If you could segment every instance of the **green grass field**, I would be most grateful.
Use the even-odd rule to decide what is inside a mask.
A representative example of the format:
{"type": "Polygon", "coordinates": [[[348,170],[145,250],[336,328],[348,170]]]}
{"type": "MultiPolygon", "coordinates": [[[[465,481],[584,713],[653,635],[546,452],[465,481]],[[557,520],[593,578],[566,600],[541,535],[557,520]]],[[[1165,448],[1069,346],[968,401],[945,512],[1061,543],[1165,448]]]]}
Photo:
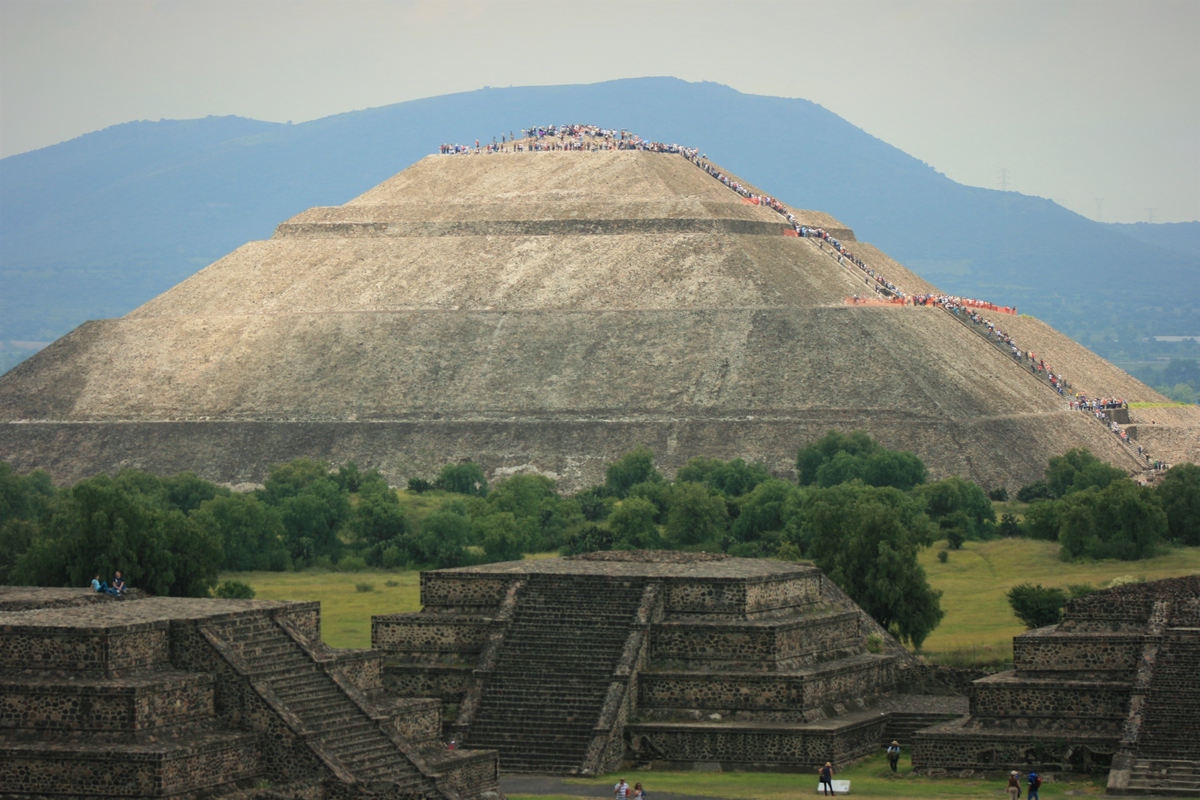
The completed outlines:
{"type": "Polygon", "coordinates": [[[961,551],[950,551],[947,563],[937,561],[937,551],[945,547],[944,543],[922,552],[920,559],[932,586],[945,592],[941,603],[946,615],[924,644],[924,653],[930,660],[958,665],[1012,661],[1012,637],[1024,631],[1024,627],[1011,612],[1005,595],[1009,588],[1024,582],[1054,587],[1085,583],[1098,587],[1117,577],[1132,576],[1151,580],[1200,573],[1200,548],[1178,548],[1159,558],[1130,562],[1118,561],[1064,562],[1059,560],[1058,544],[1024,539],[1004,539],[987,542],[967,542],[961,551]]]}
{"type": "MultiPolygon", "coordinates": [[[[1061,562],[1056,544],[1022,539],[1006,539],[981,543],[968,541],[960,551],[951,551],[947,564],[939,563],[936,552],[945,544],[925,550],[920,557],[932,585],[943,591],[942,606],[947,616],[925,642],[924,652],[930,660],[958,665],[1000,663],[1011,660],[1011,638],[1025,629],[1010,611],[1005,595],[1010,587],[1026,582],[1057,588],[1085,582],[1098,587],[1119,576],[1154,579],[1200,573],[1200,548],[1179,548],[1162,557],[1141,561],[1061,562]]],[[[370,647],[370,615],[420,610],[418,572],[370,570],[356,573],[309,571],[294,573],[231,573],[220,576],[248,582],[263,599],[318,600],[322,603],[323,639],[333,647],[370,647]],[[355,589],[359,583],[372,584],[372,591],[360,592],[355,589]]]]}
{"type": "MultiPolygon", "coordinates": [[[[816,774],[732,772],[626,772],[588,779],[568,779],[566,783],[583,786],[602,786],[610,790],[620,776],[631,785],[642,782],[649,797],[665,792],[745,800],[791,800],[798,796],[813,796],[818,783],[816,774]]],[[[1004,782],[996,779],[960,778],[930,778],[911,775],[907,753],[901,757],[899,774],[892,776],[883,753],[838,772],[835,779],[851,781],[851,796],[906,798],[1004,798],[1004,782]]],[[[1080,776],[1076,781],[1060,783],[1044,783],[1040,793],[1042,797],[1095,796],[1104,795],[1105,778],[1080,776]]],[[[547,796],[511,794],[510,800],[574,800],[573,795],[547,796]]]]}
{"type": "Polygon", "coordinates": [[[395,571],[371,570],[354,573],[310,570],[301,572],[251,572],[222,574],[221,579],[233,578],[252,585],[258,599],[295,600],[316,600],[321,602],[322,639],[330,646],[342,648],[370,648],[371,615],[420,610],[419,593],[419,573],[415,571],[395,571]],[[356,584],[371,584],[372,590],[363,592],[357,591],[356,584]]]}

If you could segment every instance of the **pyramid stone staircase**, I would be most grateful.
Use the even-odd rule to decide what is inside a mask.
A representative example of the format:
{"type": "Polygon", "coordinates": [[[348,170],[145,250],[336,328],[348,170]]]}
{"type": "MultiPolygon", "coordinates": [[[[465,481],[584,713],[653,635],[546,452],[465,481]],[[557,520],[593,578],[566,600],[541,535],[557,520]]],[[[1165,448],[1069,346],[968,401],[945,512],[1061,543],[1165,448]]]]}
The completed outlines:
{"type": "MultiPolygon", "coordinates": [[[[806,769],[830,759],[842,764],[876,751],[890,716],[882,701],[899,685],[898,671],[916,668],[915,660],[815,568],[772,561],[678,552],[610,552],[563,559],[515,562],[422,573],[422,612],[373,617],[373,645],[390,653],[383,677],[389,691],[402,698],[422,691],[438,694],[446,705],[447,736],[500,751],[504,770],[585,773],[608,771],[625,761],[689,768],[698,762],[716,762],[731,768],[806,769]]],[[[922,717],[926,724],[946,718],[941,710],[922,717]]]]}
{"type": "Polygon", "coordinates": [[[173,598],[75,603],[79,590],[0,590],[0,779],[5,797],[38,799],[54,795],[86,798],[141,797],[205,798],[239,793],[266,781],[274,791],[319,800],[358,795],[435,800],[500,800],[495,752],[447,751],[441,743],[440,701],[430,699],[395,700],[382,692],[382,655],[368,651],[337,651],[319,642],[319,604],[173,598]]]}
{"type": "Polygon", "coordinates": [[[517,605],[495,667],[489,672],[474,719],[458,728],[470,745],[499,750],[505,771],[572,771],[584,764],[617,666],[625,649],[646,585],[645,579],[568,575],[530,575],[517,605]]]}

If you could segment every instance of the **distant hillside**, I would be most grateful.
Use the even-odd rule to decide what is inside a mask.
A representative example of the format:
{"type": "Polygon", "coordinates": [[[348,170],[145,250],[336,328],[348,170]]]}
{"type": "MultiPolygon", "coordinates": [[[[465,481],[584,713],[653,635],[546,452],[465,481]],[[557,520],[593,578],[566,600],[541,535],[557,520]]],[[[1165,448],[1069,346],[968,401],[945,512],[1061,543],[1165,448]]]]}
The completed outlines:
{"type": "Polygon", "coordinates": [[[1200,221],[1178,223],[1109,223],[1109,227],[1141,242],[1173,250],[1194,257],[1200,256],[1200,221]]]}
{"type": "Polygon", "coordinates": [[[0,160],[0,341],[10,343],[0,356],[12,362],[13,344],[51,341],[86,319],[121,315],[248,240],[268,238],[277,223],[310,206],[341,204],[447,142],[469,142],[534,124],[586,121],[632,129],[647,137],[696,145],[717,161],[795,206],[827,211],[851,225],[861,239],[874,243],[948,291],[993,299],[1043,318],[1094,347],[1104,347],[1103,335],[1117,329],[1125,342],[1141,335],[1200,332],[1200,291],[1193,281],[1200,258],[1161,243],[1146,243],[1039,198],[964,186],[809,101],[747,95],[717,84],[648,77],[590,85],[486,89],[352,112],[294,126],[234,118],[125,123],[47,148],[0,160]]]}

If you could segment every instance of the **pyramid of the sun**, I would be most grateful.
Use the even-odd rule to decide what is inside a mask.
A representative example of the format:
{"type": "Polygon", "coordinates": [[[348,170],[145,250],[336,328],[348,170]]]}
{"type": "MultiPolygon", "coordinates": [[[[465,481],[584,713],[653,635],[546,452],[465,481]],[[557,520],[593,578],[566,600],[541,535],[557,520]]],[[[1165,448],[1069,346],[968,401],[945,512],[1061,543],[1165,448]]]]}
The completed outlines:
{"type": "MultiPolygon", "coordinates": [[[[830,256],[829,245],[794,236],[779,213],[750,203],[681,155],[628,150],[430,156],[344,206],[310,210],[280,225],[272,239],[249,243],[123,318],[88,322],[0,379],[0,457],[19,468],[46,467],[61,481],[127,466],[165,472],[191,469],[213,481],[261,481],[270,465],[303,455],[379,468],[392,481],[433,474],[444,463],[471,457],[492,472],[532,468],[561,477],[568,488],[601,478],[603,463],[640,444],[650,445],[668,471],[697,455],[761,460],[774,470],[790,470],[798,447],[830,429],[866,428],[886,445],[915,450],[937,475],[961,474],[989,486],[1017,486],[1041,475],[1048,457],[1082,445],[1119,466],[1138,469],[1137,456],[1094,419],[1075,411],[1027,370],[941,308],[846,306],[845,297],[867,291],[862,273],[830,256]]],[[[1155,393],[1035,320],[1006,316],[1005,325],[1087,394],[1162,401],[1155,393]]],[[[936,291],[825,214],[798,211],[802,223],[823,227],[907,292],[936,291]]],[[[1196,420],[1159,420],[1160,458],[1195,460],[1196,420]]]]}

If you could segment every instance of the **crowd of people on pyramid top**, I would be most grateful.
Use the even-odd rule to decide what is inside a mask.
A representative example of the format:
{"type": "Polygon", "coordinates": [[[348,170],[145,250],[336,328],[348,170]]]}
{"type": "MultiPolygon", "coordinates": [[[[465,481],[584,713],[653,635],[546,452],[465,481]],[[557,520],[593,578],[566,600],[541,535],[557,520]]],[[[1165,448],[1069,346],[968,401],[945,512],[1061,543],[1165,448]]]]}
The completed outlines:
{"type": "Polygon", "coordinates": [[[522,129],[519,139],[511,132],[485,144],[476,139],[474,145],[444,144],[439,147],[440,154],[487,154],[501,152],[596,151],[613,150],[634,150],[683,155],[691,160],[696,158],[698,150],[671,143],[664,143],[644,139],[624,129],[611,129],[588,125],[548,125],[522,129]]]}

